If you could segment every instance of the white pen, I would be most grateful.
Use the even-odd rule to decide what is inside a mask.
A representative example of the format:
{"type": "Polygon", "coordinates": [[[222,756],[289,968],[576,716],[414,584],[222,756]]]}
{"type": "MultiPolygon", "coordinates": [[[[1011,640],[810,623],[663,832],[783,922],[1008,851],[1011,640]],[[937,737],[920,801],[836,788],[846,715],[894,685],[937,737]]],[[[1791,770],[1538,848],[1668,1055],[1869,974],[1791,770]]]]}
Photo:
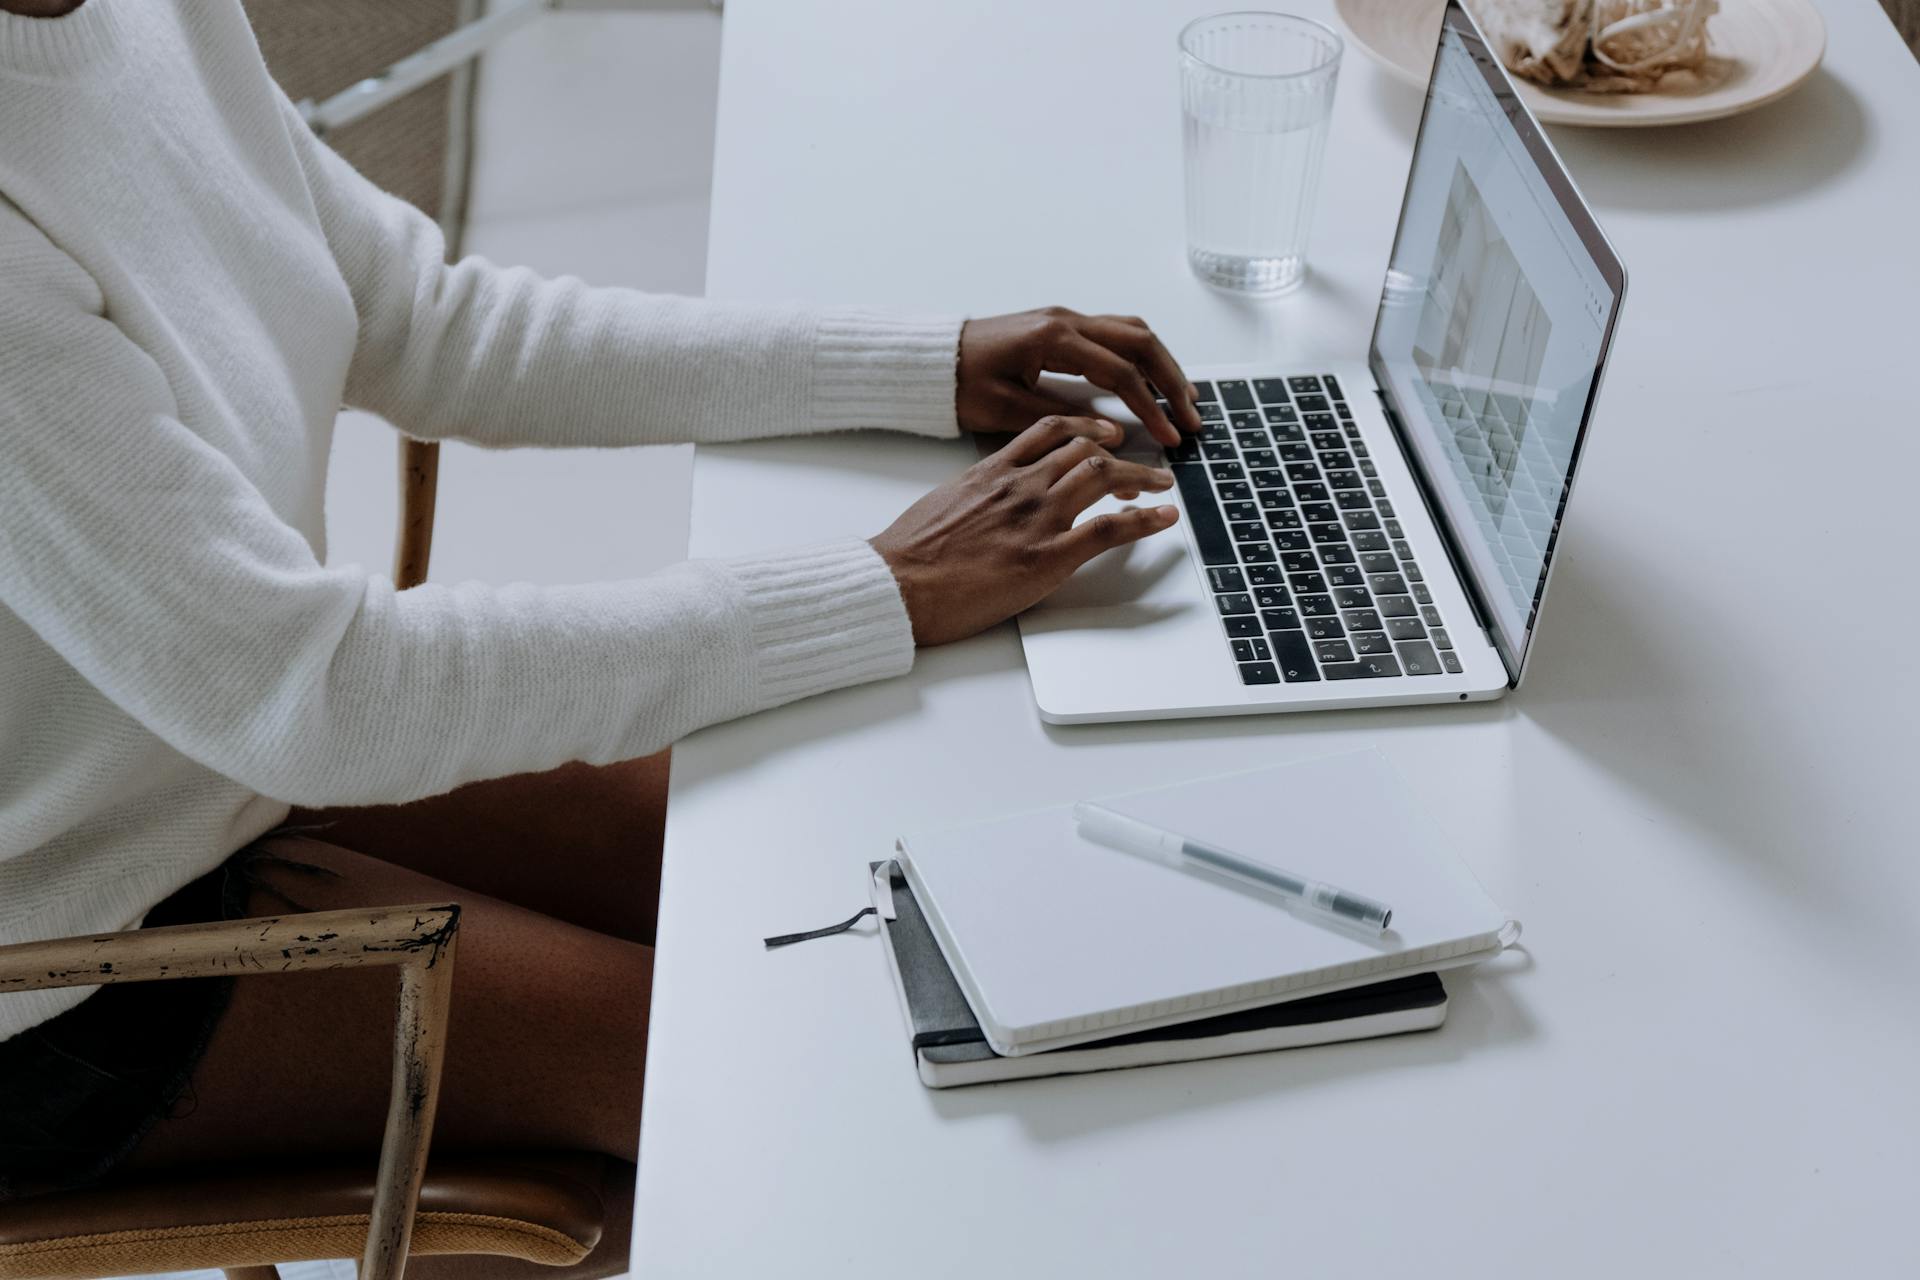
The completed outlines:
{"type": "Polygon", "coordinates": [[[1083,832],[1102,843],[1176,865],[1191,863],[1280,894],[1352,926],[1384,932],[1393,916],[1388,906],[1328,883],[1293,873],[1134,819],[1094,803],[1076,802],[1073,812],[1083,832]]]}

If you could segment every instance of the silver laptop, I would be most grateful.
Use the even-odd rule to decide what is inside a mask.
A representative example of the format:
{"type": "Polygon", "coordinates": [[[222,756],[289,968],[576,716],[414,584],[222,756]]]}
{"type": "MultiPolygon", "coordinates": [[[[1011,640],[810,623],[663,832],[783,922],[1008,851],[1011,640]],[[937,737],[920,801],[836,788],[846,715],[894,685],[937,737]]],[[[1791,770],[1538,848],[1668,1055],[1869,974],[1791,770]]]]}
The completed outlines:
{"type": "MultiPolygon", "coordinates": [[[[1201,389],[1206,432],[1165,455],[1178,480],[1179,536],[1153,538],[1094,560],[1019,625],[1042,718],[1063,723],[1491,699],[1520,684],[1625,286],[1625,271],[1541,130],[1458,0],[1447,9],[1368,359],[1314,369],[1270,365],[1189,369],[1201,389]]],[[[1131,422],[1116,399],[1093,401],[1104,416],[1131,422]]]]}

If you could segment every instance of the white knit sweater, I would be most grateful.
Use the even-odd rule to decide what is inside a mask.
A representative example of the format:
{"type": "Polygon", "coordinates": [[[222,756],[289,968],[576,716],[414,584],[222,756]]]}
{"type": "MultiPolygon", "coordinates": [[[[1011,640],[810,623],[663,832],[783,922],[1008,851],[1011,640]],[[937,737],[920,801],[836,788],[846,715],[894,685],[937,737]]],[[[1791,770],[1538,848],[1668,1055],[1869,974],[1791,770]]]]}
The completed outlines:
{"type": "MultiPolygon", "coordinates": [[[[433,223],[370,185],[309,134],[267,73],[237,0],[93,0],[58,20],[0,15],[0,943],[130,928],[158,901],[282,819],[288,806],[405,801],[492,776],[648,754],[701,726],[910,667],[913,649],[905,608],[885,563],[862,541],[680,566],[647,578],[580,587],[429,585],[403,593],[367,569],[324,566],[323,487],[335,413],[344,402],[382,413],[412,435],[497,445],[611,446],[885,427],[951,437],[958,321],[701,302],[551,280],[470,260],[449,268],[433,223]]],[[[85,991],[0,994],[0,1039],[77,1003],[85,991]]]]}

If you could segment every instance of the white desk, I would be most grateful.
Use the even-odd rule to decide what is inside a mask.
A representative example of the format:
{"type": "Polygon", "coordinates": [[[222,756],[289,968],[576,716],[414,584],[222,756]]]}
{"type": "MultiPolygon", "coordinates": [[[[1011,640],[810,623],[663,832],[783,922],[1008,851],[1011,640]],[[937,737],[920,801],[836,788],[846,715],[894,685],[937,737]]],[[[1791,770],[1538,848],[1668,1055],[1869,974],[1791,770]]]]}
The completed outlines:
{"type": "MultiPolygon", "coordinates": [[[[1496,704],[1059,730],[1036,719],[1012,626],[922,657],[913,675],[696,734],[676,754],[640,1170],[637,1276],[1775,1276],[1920,1274],[1911,1216],[1920,1193],[1920,857],[1912,834],[1920,609],[1913,588],[1914,371],[1920,297],[1920,73],[1871,0],[1831,0],[1827,67],[1796,95],[1753,116],[1683,130],[1555,136],[1634,273],[1621,336],[1526,690],[1496,704]],[[1361,744],[1382,747],[1458,837],[1490,892],[1526,923],[1527,950],[1455,986],[1452,1020],[1440,1034],[1110,1075],[937,1093],[918,1085],[877,942],[859,934],[768,954],[760,937],[839,919],[864,900],[863,869],[901,829],[1361,744]]],[[[1242,305],[1199,287],[1182,262],[1173,34],[1198,3],[992,0],[728,0],[708,282],[712,294],[865,301],[980,314],[1049,302],[1143,312],[1187,362],[1283,357],[1296,366],[1363,350],[1406,170],[1419,97],[1347,52],[1306,293],[1271,307],[1242,305]]],[[[867,437],[701,450],[692,509],[696,556],[873,531],[968,457],[964,446],[867,437]]]]}

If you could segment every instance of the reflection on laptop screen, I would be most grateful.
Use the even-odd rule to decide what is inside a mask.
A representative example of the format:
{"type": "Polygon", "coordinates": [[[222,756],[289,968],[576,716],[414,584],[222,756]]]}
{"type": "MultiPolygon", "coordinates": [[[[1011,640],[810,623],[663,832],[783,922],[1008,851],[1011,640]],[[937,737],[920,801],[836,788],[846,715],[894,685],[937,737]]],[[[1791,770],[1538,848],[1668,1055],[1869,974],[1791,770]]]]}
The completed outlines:
{"type": "Polygon", "coordinates": [[[1475,33],[1450,18],[1442,35],[1374,340],[1374,372],[1397,408],[1407,443],[1492,618],[1496,644],[1515,670],[1526,646],[1618,291],[1619,269],[1488,52],[1475,33]]]}

